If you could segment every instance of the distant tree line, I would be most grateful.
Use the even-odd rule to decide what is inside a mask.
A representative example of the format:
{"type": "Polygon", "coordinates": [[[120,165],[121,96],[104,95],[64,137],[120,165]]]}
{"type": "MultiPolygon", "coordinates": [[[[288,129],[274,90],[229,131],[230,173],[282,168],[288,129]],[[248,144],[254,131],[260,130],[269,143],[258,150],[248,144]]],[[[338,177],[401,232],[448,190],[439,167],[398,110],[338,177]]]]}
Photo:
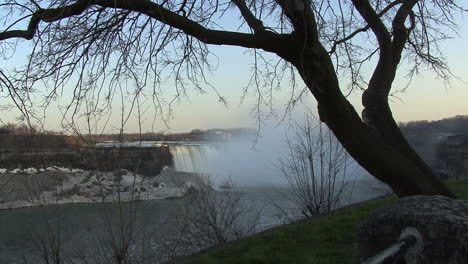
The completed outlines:
{"type": "MultiPolygon", "coordinates": [[[[135,133],[125,133],[121,134],[117,133],[112,133],[96,135],[82,135],[84,142],[124,141],[187,141],[217,139],[212,136],[214,135],[225,134],[235,136],[233,137],[251,135],[256,131],[248,128],[230,128],[228,129],[194,129],[189,132],[175,133],[157,132],[135,133]]],[[[12,134],[21,135],[35,134],[48,135],[64,135],[63,131],[58,131],[41,129],[39,126],[33,125],[29,125],[25,123],[4,123],[0,125],[0,135],[12,134]]]]}
{"type": "Polygon", "coordinates": [[[411,145],[418,153],[432,168],[437,170],[441,169],[448,154],[447,152],[446,141],[447,137],[453,135],[468,134],[468,115],[455,115],[457,116],[434,121],[423,120],[419,121],[412,121],[404,123],[398,123],[404,135],[411,145]]]}
{"type": "Polygon", "coordinates": [[[399,123],[400,128],[404,134],[408,137],[423,137],[431,135],[452,134],[463,134],[468,133],[468,115],[456,115],[456,116],[439,120],[433,121],[424,120],[418,121],[403,122],[399,123]]]}
{"type": "Polygon", "coordinates": [[[63,132],[59,131],[47,130],[42,129],[38,126],[32,125],[28,125],[24,123],[17,123],[19,124],[11,123],[5,123],[1,125],[0,126],[0,134],[12,134],[25,135],[32,134],[53,135],[63,135],[63,132]]]}
{"type": "MultiPolygon", "coordinates": [[[[194,129],[189,132],[174,133],[158,132],[135,133],[113,134],[91,135],[96,142],[111,141],[196,141],[215,140],[224,139],[225,137],[219,135],[229,135],[233,137],[243,136],[254,135],[255,131],[254,129],[244,128],[231,128],[227,129],[194,129]]],[[[87,135],[83,136],[86,137],[87,135]]]]}

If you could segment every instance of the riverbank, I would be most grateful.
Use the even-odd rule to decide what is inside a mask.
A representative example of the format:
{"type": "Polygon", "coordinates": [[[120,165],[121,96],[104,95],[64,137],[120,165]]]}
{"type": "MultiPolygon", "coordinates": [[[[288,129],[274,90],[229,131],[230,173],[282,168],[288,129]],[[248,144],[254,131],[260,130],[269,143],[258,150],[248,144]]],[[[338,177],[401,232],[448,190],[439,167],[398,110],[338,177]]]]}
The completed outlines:
{"type": "Polygon", "coordinates": [[[110,172],[106,172],[56,167],[49,167],[40,169],[30,168],[22,170],[18,169],[10,170],[0,169],[0,209],[10,209],[26,207],[76,203],[101,203],[124,202],[139,200],[149,200],[175,198],[182,197],[190,187],[195,187],[202,183],[202,178],[198,175],[193,173],[177,172],[167,168],[156,176],[146,177],[123,169],[110,172]]]}
{"type": "MultiPolygon", "coordinates": [[[[359,225],[377,209],[388,204],[397,198],[393,196],[375,199],[342,208],[325,215],[274,228],[241,240],[231,242],[224,246],[219,246],[185,258],[179,259],[178,263],[206,264],[217,263],[233,264],[256,263],[320,263],[324,264],[347,263],[353,263],[355,248],[355,233],[359,225]]],[[[468,200],[468,179],[446,182],[450,189],[461,199],[468,200]]]]}

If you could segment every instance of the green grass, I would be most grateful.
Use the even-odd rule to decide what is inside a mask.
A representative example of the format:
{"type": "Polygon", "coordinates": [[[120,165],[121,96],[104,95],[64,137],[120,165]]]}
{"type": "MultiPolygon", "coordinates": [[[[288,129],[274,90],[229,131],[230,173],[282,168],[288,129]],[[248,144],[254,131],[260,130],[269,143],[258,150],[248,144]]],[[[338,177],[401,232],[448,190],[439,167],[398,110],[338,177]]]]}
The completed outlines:
{"type": "Polygon", "coordinates": [[[464,178],[466,179],[458,180],[451,180],[446,182],[446,185],[457,195],[458,199],[468,200],[468,179],[464,178]]]}
{"type": "MultiPolygon", "coordinates": [[[[396,199],[394,196],[364,203],[351,207],[340,209],[327,215],[308,221],[283,226],[274,230],[235,242],[225,247],[213,250],[199,257],[187,259],[184,263],[200,264],[221,263],[231,264],[292,263],[309,263],[320,264],[353,263],[354,251],[355,232],[357,228],[374,210],[387,204],[396,199]]],[[[468,180],[446,182],[448,186],[457,194],[460,199],[468,199],[468,180]]]]}

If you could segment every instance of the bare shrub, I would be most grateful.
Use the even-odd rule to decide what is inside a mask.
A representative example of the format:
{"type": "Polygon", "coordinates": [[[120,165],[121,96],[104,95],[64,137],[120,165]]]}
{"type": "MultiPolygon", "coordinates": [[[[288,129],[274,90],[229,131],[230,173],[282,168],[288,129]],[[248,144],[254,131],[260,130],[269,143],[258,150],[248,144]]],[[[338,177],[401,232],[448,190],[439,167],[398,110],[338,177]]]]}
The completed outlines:
{"type": "Polygon", "coordinates": [[[216,190],[212,181],[208,178],[204,184],[195,189],[194,187],[188,193],[186,197],[186,202],[183,207],[177,222],[178,231],[174,236],[171,243],[167,245],[168,250],[175,256],[185,255],[199,251],[209,247],[221,245],[233,240],[239,239],[248,235],[255,233],[258,225],[262,210],[254,207],[245,200],[242,194],[230,180],[222,184],[223,188],[220,190],[216,190]]]}
{"type": "MultiPolygon", "coordinates": [[[[45,218],[41,219],[37,219],[35,224],[36,228],[33,229],[32,240],[40,254],[41,259],[37,261],[41,263],[52,264],[56,264],[65,263],[62,252],[61,233],[62,224],[61,221],[53,221],[53,219],[48,219],[45,218]],[[37,226],[38,224],[42,225],[41,227],[37,226]]],[[[56,218],[58,214],[58,210],[54,210],[55,216],[56,218]]]]}
{"type": "Polygon", "coordinates": [[[293,136],[287,136],[286,142],[288,149],[287,155],[279,160],[279,169],[286,180],[293,194],[285,195],[297,208],[302,215],[306,217],[313,217],[336,209],[345,188],[348,175],[349,163],[350,157],[335,137],[332,132],[319,122],[311,113],[306,113],[304,123],[295,122],[294,127],[295,132],[293,136]]]}

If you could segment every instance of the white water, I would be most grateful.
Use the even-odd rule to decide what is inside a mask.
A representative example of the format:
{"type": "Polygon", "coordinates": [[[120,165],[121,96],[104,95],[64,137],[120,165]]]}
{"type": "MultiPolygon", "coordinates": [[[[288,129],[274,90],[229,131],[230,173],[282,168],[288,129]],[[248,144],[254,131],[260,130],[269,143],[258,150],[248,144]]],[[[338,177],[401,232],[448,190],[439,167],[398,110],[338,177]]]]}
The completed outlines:
{"type": "Polygon", "coordinates": [[[215,144],[203,143],[198,143],[196,144],[190,143],[186,144],[177,144],[169,145],[170,150],[173,156],[174,164],[174,170],[182,172],[191,172],[196,173],[205,174],[209,173],[209,161],[214,157],[219,154],[215,144]]]}

